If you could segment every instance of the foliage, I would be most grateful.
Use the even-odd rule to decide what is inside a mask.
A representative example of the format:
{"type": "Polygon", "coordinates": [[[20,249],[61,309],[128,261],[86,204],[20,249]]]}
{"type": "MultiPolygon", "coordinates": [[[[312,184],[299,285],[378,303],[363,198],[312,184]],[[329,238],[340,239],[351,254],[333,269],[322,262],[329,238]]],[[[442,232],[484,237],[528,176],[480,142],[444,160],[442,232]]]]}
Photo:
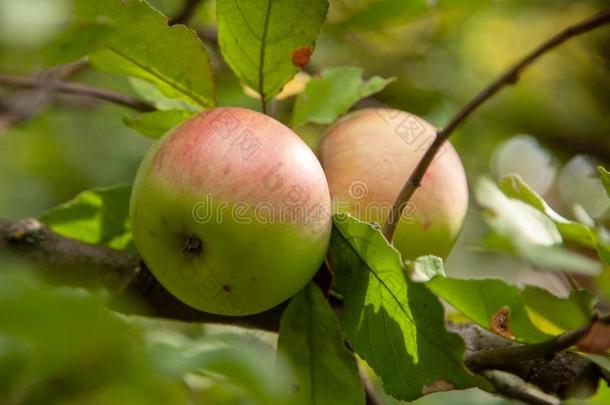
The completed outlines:
{"type": "Polygon", "coordinates": [[[380,231],[346,214],[340,214],[335,217],[335,230],[331,244],[331,259],[335,262],[337,287],[344,299],[344,315],[343,320],[347,339],[360,355],[383,380],[386,392],[399,399],[412,400],[430,392],[484,385],[484,383],[470,374],[462,364],[464,348],[461,339],[445,330],[442,307],[432,293],[423,285],[411,282],[406,276],[397,251],[387,244],[380,231]]]}
{"type": "MultiPolygon", "coordinates": [[[[593,164],[608,165],[608,76],[603,64],[590,55],[606,50],[609,36],[601,34],[559,50],[532,68],[514,88],[452,137],[467,169],[476,201],[459,244],[447,262],[430,255],[405,264],[376,227],[345,215],[335,215],[329,259],[334,271],[330,297],[342,300],[343,312],[335,313],[324,293],[313,282],[291,299],[282,315],[279,336],[245,329],[161,321],[120,315],[108,309],[106,298],[113,292],[43,285],[33,274],[40,270],[0,255],[0,402],[17,403],[312,403],[365,403],[359,368],[381,381],[384,392],[397,399],[411,401],[433,392],[477,387],[492,392],[491,383],[464,366],[465,342],[446,328],[442,302],[451,305],[451,319],[467,320],[522,344],[537,343],[585,325],[610,299],[610,204],[600,200],[600,214],[587,211],[585,201],[572,201],[562,184],[563,162],[579,151],[597,156],[593,164]],[[520,173],[497,172],[490,179],[488,162],[500,142],[522,132],[531,133],[552,150],[538,155],[550,158],[542,163],[515,156],[520,173]],[[544,276],[556,280],[561,274],[576,275],[591,291],[581,288],[559,291],[544,276]],[[538,190],[536,173],[552,173],[551,189],[538,190]]],[[[149,143],[199,112],[220,105],[254,106],[252,98],[241,87],[254,89],[273,115],[315,146],[324,130],[358,103],[374,102],[412,111],[442,125],[482,84],[536,43],[579,17],[594,13],[603,1],[478,2],[381,0],[358,2],[264,0],[202,2],[186,24],[170,24],[167,16],[179,14],[181,3],[165,0],[31,0],[20,2],[0,0],[0,68],[3,72],[37,72],[85,57],[90,67],[74,77],[89,85],[111,89],[151,106],[136,112],[96,104],[85,98],[51,97],[29,90],[40,98],[34,112],[13,126],[3,123],[19,91],[0,91],[0,217],[36,216],[55,232],[66,237],[119,250],[135,251],[128,221],[130,184],[138,161],[149,143]],[[312,77],[306,85],[281,96],[280,92],[306,64],[312,77]]],[[[610,200],[610,173],[600,165],[592,183],[605,189],[610,200]]],[[[610,369],[607,353],[586,355],[603,369],[610,369]]],[[[607,403],[608,389],[604,385],[590,403],[607,403]]],[[[480,391],[470,390],[447,398],[481,397],[480,391]]]]}

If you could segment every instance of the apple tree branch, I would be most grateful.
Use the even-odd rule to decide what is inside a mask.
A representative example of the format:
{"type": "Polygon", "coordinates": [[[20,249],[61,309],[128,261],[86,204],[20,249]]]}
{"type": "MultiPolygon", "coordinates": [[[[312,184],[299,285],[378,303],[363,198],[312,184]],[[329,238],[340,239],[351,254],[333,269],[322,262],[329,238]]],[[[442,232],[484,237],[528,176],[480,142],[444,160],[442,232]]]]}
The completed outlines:
{"type": "Polygon", "coordinates": [[[601,12],[578,23],[568,27],[539,46],[494,80],[464,106],[449,122],[446,126],[438,131],[435,139],[426,151],[420,161],[400,192],[383,227],[383,234],[390,242],[401,217],[402,212],[417,189],[421,184],[422,179],[427,169],[433,161],[436,154],[454,131],[475,111],[484,103],[506,86],[517,83],[521,72],[531,64],[549,51],[560,45],[569,39],[610,23],[610,8],[601,12]]]}
{"type": "MultiPolygon", "coordinates": [[[[35,219],[12,221],[0,220],[0,256],[13,255],[33,262],[44,278],[53,282],[90,287],[102,286],[112,293],[110,307],[120,312],[190,322],[226,324],[277,332],[285,303],[260,314],[240,317],[222,316],[199,311],[180,302],[161,286],[136,253],[111,249],[103,246],[90,244],[58,235],[35,219]]],[[[449,324],[448,329],[458,334],[464,339],[466,346],[465,364],[474,372],[486,374],[491,370],[503,371],[523,379],[523,384],[494,375],[492,381],[498,394],[520,399],[529,403],[554,403],[540,393],[532,393],[532,388],[524,384],[531,384],[550,394],[565,397],[576,391],[594,392],[599,380],[604,377],[597,366],[584,357],[565,350],[577,343],[589,331],[589,326],[569,332],[537,345],[524,345],[513,342],[473,324],[449,324]]],[[[341,313],[341,300],[330,300],[339,317],[341,313]]],[[[375,391],[369,386],[369,394],[375,391]]]]}

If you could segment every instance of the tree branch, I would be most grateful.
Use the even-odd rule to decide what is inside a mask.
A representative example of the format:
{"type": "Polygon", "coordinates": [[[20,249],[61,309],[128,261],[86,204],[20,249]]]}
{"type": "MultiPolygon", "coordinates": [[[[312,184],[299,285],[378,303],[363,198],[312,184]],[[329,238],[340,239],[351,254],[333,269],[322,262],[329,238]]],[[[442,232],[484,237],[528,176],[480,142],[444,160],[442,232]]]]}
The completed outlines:
{"type": "MultiPolygon", "coordinates": [[[[498,362],[483,369],[479,368],[472,369],[473,372],[485,374],[488,369],[500,370],[512,374],[550,394],[556,395],[561,398],[567,398],[576,395],[591,395],[595,393],[600,379],[605,378],[601,370],[584,356],[568,351],[562,351],[539,357],[525,358],[515,361],[498,362]]],[[[448,323],[447,328],[451,331],[460,335],[464,341],[466,346],[465,363],[470,367],[468,359],[475,358],[481,353],[524,347],[522,345],[495,334],[475,324],[458,324],[448,323]]]]}
{"type": "Polygon", "coordinates": [[[94,98],[114,103],[131,108],[138,111],[144,112],[153,111],[155,108],[150,104],[132,97],[104,89],[76,83],[72,83],[60,81],[47,81],[27,76],[0,74],[0,85],[5,86],[23,88],[36,88],[44,86],[50,91],[94,98]]]}
{"type": "Polygon", "coordinates": [[[515,378],[511,375],[501,371],[491,370],[483,373],[486,378],[494,385],[497,393],[507,398],[518,400],[527,404],[536,405],[559,405],[560,401],[558,399],[533,388],[522,381],[515,381],[515,378]]]}
{"type": "MultiPolygon", "coordinates": [[[[226,324],[277,332],[285,303],[260,314],[241,317],[220,316],[199,311],[180,302],[159,284],[141,260],[137,254],[86,243],[58,235],[36,220],[28,219],[16,222],[0,220],[0,255],[11,254],[34,261],[39,267],[41,274],[49,280],[76,285],[105,287],[115,295],[110,304],[112,309],[129,314],[150,316],[190,322],[226,324]]],[[[561,335],[532,349],[503,338],[473,324],[448,324],[448,329],[460,335],[466,343],[465,363],[475,372],[490,368],[508,372],[550,393],[563,397],[584,389],[593,392],[602,376],[598,367],[582,356],[561,350],[573,345],[584,335],[580,330],[561,335]],[[498,361],[497,353],[503,353],[511,361],[498,361]],[[555,355],[544,357],[551,352],[555,355]]],[[[331,298],[331,303],[340,316],[341,302],[331,298]]],[[[374,404],[376,399],[373,390],[368,386],[368,400],[374,404]]],[[[508,388],[503,385],[496,387],[499,394],[508,395],[508,388]]],[[[511,387],[513,394],[518,396],[520,387],[511,387]]]]}
{"type": "Polygon", "coordinates": [[[512,363],[541,358],[558,353],[575,345],[583,338],[587,335],[596,320],[578,329],[566,332],[544,342],[536,344],[527,344],[474,352],[465,357],[465,363],[471,370],[478,370],[492,368],[512,363]]]}
{"type": "Polygon", "coordinates": [[[436,154],[455,129],[461,125],[467,118],[485,102],[506,86],[514,84],[518,81],[520,75],[523,70],[547,52],[573,37],[585,33],[603,25],[610,23],[610,9],[606,9],[598,14],[565,29],[539,46],[492,82],[462,108],[449,122],[446,127],[437,131],[437,135],[434,141],[426,151],[419,163],[401,190],[383,227],[384,236],[391,241],[403,210],[420,184],[427,169],[434,159],[436,154]]]}
{"type": "Polygon", "coordinates": [[[216,315],[199,311],[182,303],[161,286],[148,269],[137,254],[108,248],[103,246],[90,244],[58,235],[34,218],[15,222],[0,220],[0,254],[7,253],[30,260],[39,265],[43,277],[51,281],[70,285],[103,286],[115,295],[110,305],[115,309],[125,313],[150,316],[192,322],[231,324],[271,331],[278,330],[280,317],[285,306],[281,305],[266,312],[246,317],[235,317],[216,315]]]}

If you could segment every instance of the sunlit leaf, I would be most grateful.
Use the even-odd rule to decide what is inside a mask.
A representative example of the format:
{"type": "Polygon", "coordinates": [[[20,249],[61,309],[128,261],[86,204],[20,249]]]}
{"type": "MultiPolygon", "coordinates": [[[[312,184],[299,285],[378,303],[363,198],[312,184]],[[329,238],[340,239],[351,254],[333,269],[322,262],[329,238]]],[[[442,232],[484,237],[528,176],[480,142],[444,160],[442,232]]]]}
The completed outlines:
{"type": "Polygon", "coordinates": [[[356,67],[337,67],[324,69],[319,77],[312,78],[303,92],[297,97],[293,111],[291,126],[296,126],[311,122],[322,124],[328,124],[333,122],[341,115],[348,111],[351,106],[359,100],[380,91],[394,79],[385,79],[375,76],[365,81],[362,77],[363,69],[356,67]]]}
{"type": "Polygon", "coordinates": [[[133,243],[129,227],[129,202],[131,190],[131,185],[119,185],[110,187],[99,188],[83,191],[73,199],[52,209],[39,218],[54,231],[63,236],[94,244],[99,244],[118,249],[133,249],[133,243]]]}
{"type": "MultiPolygon", "coordinates": [[[[181,100],[190,105],[201,107],[212,107],[214,103],[214,93],[211,65],[205,48],[194,31],[182,25],[168,26],[168,19],[142,0],[92,0],[75,2],[74,20],[71,26],[72,37],[76,38],[75,49],[89,54],[92,65],[107,73],[137,77],[153,84],[167,97],[181,100]],[[79,27],[83,27],[85,31],[95,41],[83,42],[79,37],[79,27]],[[94,34],[100,30],[104,35],[97,39],[94,34]]],[[[69,40],[63,45],[70,48],[71,44],[69,40]]]]}
{"type": "Polygon", "coordinates": [[[585,325],[590,321],[594,313],[594,307],[597,301],[587,290],[572,290],[568,298],[560,298],[552,294],[548,291],[539,287],[528,286],[523,290],[522,294],[529,311],[535,312],[537,316],[543,318],[563,331],[576,329],[585,325]]]}
{"type": "Polygon", "coordinates": [[[508,310],[508,318],[505,329],[510,335],[527,342],[538,342],[547,340],[550,336],[540,331],[531,321],[524,305],[524,301],[518,288],[510,285],[500,279],[488,279],[484,280],[470,279],[466,280],[450,278],[440,276],[433,279],[426,284],[434,293],[445,300],[457,310],[478,324],[488,329],[492,329],[493,319],[504,307],[508,310]]]}
{"type": "Polygon", "coordinates": [[[428,281],[433,278],[439,275],[444,277],[445,275],[442,258],[434,256],[429,255],[427,256],[422,256],[416,259],[414,262],[410,263],[411,270],[411,278],[415,281],[428,281]]]}
{"type": "Polygon", "coordinates": [[[337,288],[344,298],[343,324],[347,339],[357,352],[382,379],[385,391],[398,399],[412,400],[431,392],[485,385],[484,381],[470,374],[463,365],[464,344],[460,337],[445,330],[443,310],[437,299],[423,284],[410,281],[405,275],[398,252],[388,244],[378,229],[344,214],[334,216],[334,228],[331,240],[331,258],[335,271],[337,288]]]}
{"type": "MultiPolygon", "coordinates": [[[[504,188],[511,187],[510,192],[519,196],[520,200],[506,195],[489,179],[480,178],[475,187],[475,193],[477,200],[486,210],[485,220],[497,235],[487,241],[494,241],[494,247],[502,251],[522,257],[529,261],[538,269],[549,271],[562,271],[592,275],[600,272],[602,268],[599,262],[579,253],[566,249],[563,245],[563,238],[558,230],[558,226],[543,212],[538,209],[545,207],[539,197],[528,188],[522,187],[525,183],[519,185],[519,189],[512,188],[512,183],[504,182],[504,188]]],[[[572,238],[586,238],[590,236],[589,229],[577,223],[560,223],[567,227],[562,230],[572,238]]]]}
{"type": "Polygon", "coordinates": [[[528,204],[542,212],[553,221],[556,225],[563,238],[591,247],[596,246],[597,240],[594,231],[585,225],[566,219],[557,213],[518,175],[510,175],[503,178],[500,182],[499,187],[508,197],[520,200],[528,204]]]}
{"type": "Polygon", "coordinates": [[[219,43],[224,58],[231,68],[244,83],[261,94],[264,100],[268,100],[280,91],[283,85],[289,81],[303,65],[308,62],[321,26],[325,18],[328,5],[327,0],[253,0],[249,1],[225,0],[217,3],[218,34],[219,43]]]}

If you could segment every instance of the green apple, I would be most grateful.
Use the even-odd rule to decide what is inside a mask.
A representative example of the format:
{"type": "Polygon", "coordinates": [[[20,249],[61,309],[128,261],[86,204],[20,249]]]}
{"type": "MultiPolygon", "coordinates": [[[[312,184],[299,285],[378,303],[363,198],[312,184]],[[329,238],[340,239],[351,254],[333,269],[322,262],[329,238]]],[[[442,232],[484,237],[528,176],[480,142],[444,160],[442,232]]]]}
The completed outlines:
{"type": "Polygon", "coordinates": [[[131,199],[130,214],[135,243],[146,264],[163,286],[184,303],[206,312],[227,315],[246,315],[267,310],[294,295],[311,280],[324,258],[328,247],[331,225],[331,202],[325,175],[314,153],[294,132],[269,116],[241,108],[217,108],[199,114],[158,140],[147,153],[137,172],[131,199]]]}
{"type": "MultiPolygon", "coordinates": [[[[359,110],[342,118],[330,128],[320,144],[319,155],[328,180],[335,212],[348,212],[366,222],[383,224],[402,187],[413,171],[427,148],[436,136],[435,128],[421,118],[406,112],[384,108],[359,110]]],[[[455,150],[449,143],[445,143],[424,176],[422,183],[403,212],[393,238],[393,244],[401,253],[403,259],[412,259],[428,254],[447,257],[459,232],[467,210],[468,200],[467,181],[461,161],[455,150]]]]}

